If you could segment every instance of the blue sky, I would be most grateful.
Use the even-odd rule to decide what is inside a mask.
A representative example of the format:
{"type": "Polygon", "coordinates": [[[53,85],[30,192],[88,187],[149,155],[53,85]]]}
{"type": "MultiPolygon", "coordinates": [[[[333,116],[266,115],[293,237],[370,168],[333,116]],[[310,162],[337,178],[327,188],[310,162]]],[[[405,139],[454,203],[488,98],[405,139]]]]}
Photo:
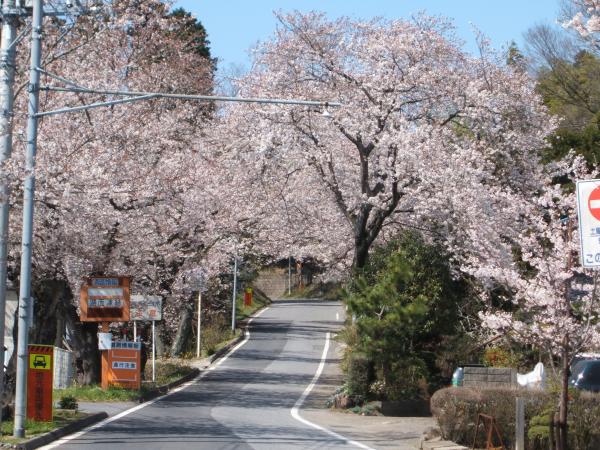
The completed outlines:
{"type": "Polygon", "coordinates": [[[460,37],[466,41],[466,51],[474,52],[476,48],[470,22],[481,30],[492,40],[494,47],[499,48],[514,39],[519,45],[524,41],[522,35],[530,27],[541,22],[555,22],[559,8],[559,0],[278,0],[178,0],[174,5],[183,7],[194,14],[203,24],[208,31],[212,54],[220,59],[220,70],[225,69],[232,64],[249,67],[248,50],[258,42],[268,39],[273,33],[276,25],[272,12],[277,10],[324,11],[331,17],[347,16],[355,18],[371,18],[377,16],[389,18],[409,17],[413,14],[423,10],[430,14],[440,14],[454,19],[460,37]]]}

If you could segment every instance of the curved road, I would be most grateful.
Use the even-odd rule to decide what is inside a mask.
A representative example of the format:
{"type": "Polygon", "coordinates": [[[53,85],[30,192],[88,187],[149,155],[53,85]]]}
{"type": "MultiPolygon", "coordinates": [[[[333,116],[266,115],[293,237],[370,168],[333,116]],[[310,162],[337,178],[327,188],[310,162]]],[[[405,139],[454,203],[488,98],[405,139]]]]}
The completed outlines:
{"type": "Polygon", "coordinates": [[[328,333],[334,333],[342,327],[343,311],[339,302],[316,301],[278,301],[252,321],[249,340],[217,365],[183,389],[157,401],[141,405],[135,411],[85,432],[64,439],[46,447],[98,449],[113,448],[136,449],[287,449],[369,448],[319,428],[296,414],[306,395],[306,391],[325,364],[333,362],[328,355],[328,333]]]}

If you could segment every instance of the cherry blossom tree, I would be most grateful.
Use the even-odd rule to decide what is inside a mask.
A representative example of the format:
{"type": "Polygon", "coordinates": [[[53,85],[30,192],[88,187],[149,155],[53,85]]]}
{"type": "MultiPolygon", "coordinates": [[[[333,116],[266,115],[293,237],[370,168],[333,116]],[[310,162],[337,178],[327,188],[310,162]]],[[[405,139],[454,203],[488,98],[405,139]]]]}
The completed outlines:
{"type": "Polygon", "coordinates": [[[566,449],[567,435],[566,423],[567,417],[569,367],[574,356],[579,352],[595,348],[600,344],[600,330],[597,321],[600,312],[597,291],[598,276],[595,271],[582,269],[578,258],[579,248],[575,194],[565,185],[556,183],[556,179],[582,179],[590,177],[583,158],[570,155],[567,159],[548,167],[546,177],[537,194],[529,199],[522,199],[522,204],[529,203],[527,215],[523,217],[519,239],[510,242],[510,246],[517,250],[513,263],[508,265],[492,260],[480,264],[479,275],[485,274],[489,286],[505,286],[504,308],[490,308],[482,314],[483,325],[499,335],[509,333],[513,339],[525,344],[532,344],[549,352],[551,363],[555,357],[561,359],[561,366],[555,370],[561,376],[562,386],[559,412],[560,446],[566,449]]]}
{"type": "MultiPolygon", "coordinates": [[[[130,274],[134,276],[136,291],[164,295],[167,299],[165,310],[165,332],[173,338],[182,309],[186,308],[191,294],[184,292],[183,278],[186,271],[201,263],[218,239],[218,217],[210,214],[215,208],[216,179],[200,149],[193,145],[212,111],[212,105],[161,100],[44,118],[40,124],[36,199],[33,282],[41,315],[47,314],[46,324],[55,316],[62,325],[66,319],[84,341],[77,349],[83,356],[95,354],[95,331],[94,324],[79,330],[76,309],[82,276],[93,274],[130,274]]],[[[86,18],[66,23],[49,20],[45,23],[44,70],[89,88],[211,94],[215,63],[198,50],[198,39],[190,46],[190,18],[184,15],[170,15],[167,5],[157,0],[131,1],[112,1],[112,13],[101,20],[86,18]]],[[[108,100],[109,96],[46,92],[41,95],[42,111],[108,100]]],[[[27,50],[21,47],[18,69],[15,124],[16,136],[22,136],[26,108],[25,87],[27,50]]],[[[20,186],[17,182],[13,192],[11,272],[15,277],[20,224],[20,186]]],[[[35,328],[41,340],[61,342],[63,331],[48,326],[35,328]]],[[[210,272],[214,274],[225,261],[214,257],[210,272]]],[[[42,84],[63,85],[55,79],[45,76],[42,84]]],[[[20,164],[20,142],[16,144],[14,163],[20,164]]],[[[90,367],[89,374],[94,375],[94,367],[90,367]]]]}
{"type": "Polygon", "coordinates": [[[543,144],[543,138],[553,127],[527,75],[504,65],[482,39],[482,57],[471,57],[461,50],[462,43],[454,36],[452,25],[444,19],[420,16],[411,21],[354,21],[346,18],[330,21],[319,13],[279,15],[280,25],[274,38],[257,48],[253,71],[240,82],[241,95],[315,99],[341,102],[343,106],[330,111],[334,117],[325,120],[317,111],[295,107],[234,105],[225,112],[215,142],[225,142],[223,154],[237,153],[239,164],[255,174],[243,177],[254,184],[245,190],[255,199],[257,190],[270,189],[269,206],[287,214],[288,224],[275,224],[272,213],[260,224],[271,233],[274,253],[296,241],[324,260],[362,268],[371,246],[380,236],[406,226],[420,226],[447,235],[472,214],[484,215],[491,202],[504,203],[530,186],[529,174],[537,160],[531,154],[543,144]],[[472,210],[477,203],[484,211],[472,210]]]}
{"type": "Polygon", "coordinates": [[[598,39],[598,32],[600,32],[600,2],[597,0],[567,0],[568,9],[567,14],[573,11],[576,13],[562,24],[567,28],[571,28],[577,32],[581,37],[590,42],[597,48],[599,44],[598,39]]]}

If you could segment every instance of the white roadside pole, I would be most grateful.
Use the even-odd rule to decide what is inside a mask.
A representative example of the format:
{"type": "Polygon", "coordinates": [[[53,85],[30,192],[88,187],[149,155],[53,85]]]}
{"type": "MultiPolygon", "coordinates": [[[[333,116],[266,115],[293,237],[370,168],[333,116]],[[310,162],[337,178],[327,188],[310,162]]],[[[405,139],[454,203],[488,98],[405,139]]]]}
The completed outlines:
{"type": "Polygon", "coordinates": [[[201,351],[201,321],[202,313],[201,315],[202,309],[202,294],[201,290],[199,290],[198,295],[198,306],[197,329],[197,340],[196,357],[200,359],[201,351]]]}
{"type": "Polygon", "coordinates": [[[234,256],[233,284],[232,307],[232,317],[231,328],[233,333],[235,333],[236,323],[236,308],[237,286],[237,274],[238,270],[237,255],[237,250],[234,256]]]}
{"type": "Polygon", "coordinates": [[[193,276],[189,281],[189,288],[193,291],[198,291],[197,308],[197,331],[196,354],[196,358],[200,358],[201,354],[201,331],[202,309],[202,293],[205,288],[207,280],[207,276],[205,271],[198,268],[195,272],[193,276]]]}
{"type": "Polygon", "coordinates": [[[525,405],[524,398],[518,397],[516,399],[516,439],[515,450],[525,450],[524,438],[525,434],[525,405]]]}
{"type": "Polygon", "coordinates": [[[156,379],[155,376],[156,357],[155,342],[155,320],[152,320],[152,380],[154,383],[156,379]]]}
{"type": "Polygon", "coordinates": [[[291,261],[292,257],[290,256],[289,255],[288,264],[288,295],[291,295],[291,261]]]}

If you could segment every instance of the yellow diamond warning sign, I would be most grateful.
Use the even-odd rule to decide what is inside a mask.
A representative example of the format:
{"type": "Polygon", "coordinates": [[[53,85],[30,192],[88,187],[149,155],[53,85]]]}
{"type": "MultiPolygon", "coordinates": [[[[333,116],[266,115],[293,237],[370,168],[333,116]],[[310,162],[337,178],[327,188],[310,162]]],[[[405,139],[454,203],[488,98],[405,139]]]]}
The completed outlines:
{"type": "Polygon", "coordinates": [[[40,354],[30,353],[29,358],[29,365],[30,369],[47,370],[51,370],[51,355],[47,354],[40,354]]]}

